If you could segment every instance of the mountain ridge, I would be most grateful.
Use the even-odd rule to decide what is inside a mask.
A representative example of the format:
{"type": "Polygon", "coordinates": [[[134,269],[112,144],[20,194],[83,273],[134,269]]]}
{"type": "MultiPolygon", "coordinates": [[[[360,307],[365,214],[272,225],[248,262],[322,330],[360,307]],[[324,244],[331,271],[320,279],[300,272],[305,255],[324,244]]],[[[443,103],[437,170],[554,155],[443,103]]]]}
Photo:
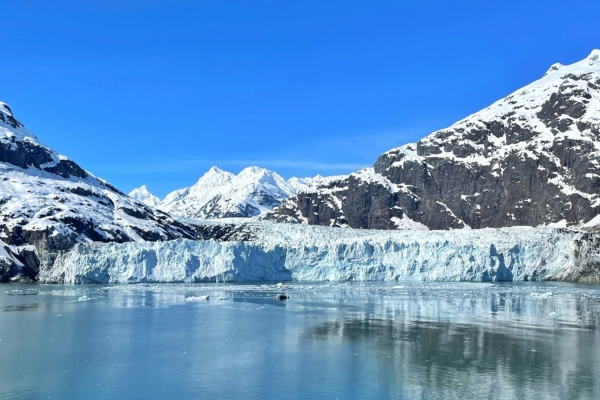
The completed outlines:
{"type": "Polygon", "coordinates": [[[155,241],[182,238],[194,239],[196,235],[193,228],[177,221],[164,212],[154,209],[132,199],[105,181],[96,177],[66,157],[43,144],[14,117],[12,110],[6,103],[0,103],[0,248],[0,281],[20,277],[24,279],[36,279],[40,268],[52,262],[59,252],[71,249],[76,243],[99,242],[155,241]]]}
{"type": "Polygon", "coordinates": [[[583,226],[600,213],[600,50],[595,50],[583,60],[568,66],[554,64],[543,77],[446,128],[432,133],[414,144],[408,144],[389,150],[380,156],[369,173],[359,171],[289,198],[264,217],[274,221],[363,228],[398,229],[405,227],[397,221],[408,220],[424,225],[430,229],[460,229],[527,225],[534,226],[564,221],[569,226],[583,226]]]}
{"type": "Polygon", "coordinates": [[[129,195],[136,199],[175,215],[187,218],[206,219],[233,218],[247,218],[256,217],[267,212],[287,198],[302,190],[308,189],[314,182],[324,179],[320,174],[312,178],[298,178],[294,177],[286,180],[274,171],[255,166],[246,167],[240,173],[236,175],[213,166],[191,187],[176,190],[168,194],[165,198],[154,205],[157,198],[150,193],[145,186],[133,190],[129,195]]]}

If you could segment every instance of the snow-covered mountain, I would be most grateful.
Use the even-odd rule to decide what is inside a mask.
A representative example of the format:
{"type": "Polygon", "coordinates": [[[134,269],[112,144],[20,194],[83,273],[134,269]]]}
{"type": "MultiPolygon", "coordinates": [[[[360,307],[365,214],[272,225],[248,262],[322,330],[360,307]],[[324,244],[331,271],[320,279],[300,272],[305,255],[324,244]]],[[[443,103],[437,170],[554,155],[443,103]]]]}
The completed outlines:
{"type": "Polygon", "coordinates": [[[152,207],[158,206],[161,200],[148,191],[146,185],[144,185],[131,191],[128,195],[133,199],[140,202],[152,207]]]}
{"type": "Polygon", "coordinates": [[[287,181],[275,172],[260,167],[247,167],[237,175],[213,167],[202,176],[197,183],[191,187],[178,190],[169,194],[158,206],[158,208],[171,214],[190,218],[209,219],[215,218],[252,217],[268,212],[287,198],[297,193],[301,190],[309,189],[314,182],[323,179],[319,176],[312,178],[292,178],[287,181]]]}
{"type": "Polygon", "coordinates": [[[318,182],[326,178],[319,174],[314,177],[302,178],[293,177],[287,180],[287,184],[292,190],[295,194],[303,190],[306,190],[310,188],[318,182]]]}
{"type": "Polygon", "coordinates": [[[164,240],[178,238],[195,238],[195,232],[188,226],[174,220],[164,212],[154,209],[132,199],[106,182],[94,176],[69,159],[44,145],[15,118],[9,106],[0,102],[0,242],[0,281],[19,275],[35,278],[41,263],[49,262],[60,251],[69,249],[77,243],[97,241],[106,242],[118,242],[151,240],[164,240]]]}
{"type": "Polygon", "coordinates": [[[600,214],[600,50],[594,50],[586,59],[568,66],[554,64],[542,78],[447,128],[433,133],[416,143],[395,148],[381,155],[373,167],[336,179],[325,181],[286,200],[265,217],[276,221],[362,228],[398,229],[416,224],[432,229],[476,228],[550,224],[570,226],[594,225],[593,218],[600,214]]]}

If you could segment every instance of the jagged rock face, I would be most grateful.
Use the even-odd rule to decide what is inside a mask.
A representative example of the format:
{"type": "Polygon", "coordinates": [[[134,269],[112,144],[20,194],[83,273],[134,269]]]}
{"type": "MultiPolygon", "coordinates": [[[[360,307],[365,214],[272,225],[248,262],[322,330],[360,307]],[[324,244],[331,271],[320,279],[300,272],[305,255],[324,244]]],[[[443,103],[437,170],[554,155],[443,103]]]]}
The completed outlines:
{"type": "Polygon", "coordinates": [[[7,163],[23,168],[33,167],[62,176],[64,178],[71,176],[82,178],[87,178],[86,172],[75,163],[59,155],[59,154],[40,144],[35,137],[25,130],[23,125],[15,119],[10,108],[7,104],[0,102],[0,126],[4,125],[2,141],[0,139],[0,162],[7,163]]]}
{"type": "Polygon", "coordinates": [[[10,256],[4,257],[0,280],[5,280],[16,273],[35,279],[41,263],[48,262],[60,251],[69,249],[77,243],[94,242],[125,242],[135,240],[165,240],[179,238],[194,238],[196,234],[192,228],[175,220],[165,213],[147,206],[128,197],[107,183],[95,177],[70,160],[44,145],[15,118],[7,105],[0,103],[0,241],[7,245],[10,256]]]}
{"type": "Polygon", "coordinates": [[[394,229],[402,227],[398,219],[414,221],[433,229],[477,228],[528,225],[534,226],[562,221],[571,226],[581,226],[600,214],[600,52],[596,49],[587,59],[569,66],[553,65],[544,77],[446,129],[435,132],[415,144],[406,145],[389,151],[380,156],[372,169],[352,174],[312,190],[301,192],[267,215],[267,219],[323,225],[394,229]]]}

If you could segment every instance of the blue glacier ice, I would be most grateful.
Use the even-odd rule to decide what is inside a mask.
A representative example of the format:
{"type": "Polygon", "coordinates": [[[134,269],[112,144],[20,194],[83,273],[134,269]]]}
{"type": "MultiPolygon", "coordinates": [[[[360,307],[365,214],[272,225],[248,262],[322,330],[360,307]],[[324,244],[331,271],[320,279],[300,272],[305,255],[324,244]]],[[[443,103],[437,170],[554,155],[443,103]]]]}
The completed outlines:
{"type": "Polygon", "coordinates": [[[231,282],[256,281],[412,281],[466,281],[543,280],[557,274],[575,270],[597,255],[586,247],[585,233],[548,227],[519,227],[495,229],[441,231],[393,231],[359,230],[261,222],[252,222],[244,225],[254,236],[251,241],[179,240],[157,242],[101,243],[81,244],[41,267],[40,282],[85,283],[190,282],[226,281],[231,282]]]}

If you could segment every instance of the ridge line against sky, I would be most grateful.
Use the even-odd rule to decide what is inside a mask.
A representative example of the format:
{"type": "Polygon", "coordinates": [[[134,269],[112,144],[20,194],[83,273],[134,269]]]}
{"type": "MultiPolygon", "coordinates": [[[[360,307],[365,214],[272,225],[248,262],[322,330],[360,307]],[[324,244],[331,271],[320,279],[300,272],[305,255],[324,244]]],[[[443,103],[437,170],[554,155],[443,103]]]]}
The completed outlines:
{"type": "Polygon", "coordinates": [[[11,57],[1,69],[3,88],[0,99],[11,105],[16,117],[43,142],[126,192],[143,184],[160,197],[173,190],[192,185],[212,164],[235,173],[252,164],[274,170],[285,178],[348,173],[373,164],[381,153],[446,127],[539,78],[554,63],[570,64],[587,56],[592,49],[600,47],[593,15],[600,15],[600,2],[574,0],[567,8],[562,1],[546,0],[543,7],[532,1],[479,2],[468,0],[453,5],[443,1],[405,2],[311,1],[295,4],[264,0],[253,2],[206,2],[137,0],[75,1],[6,0],[3,4],[4,15],[10,15],[0,28],[4,52],[11,57]]]}
{"type": "MultiPolygon", "coordinates": [[[[313,169],[326,172],[336,171],[341,169],[355,171],[371,166],[371,164],[333,163],[328,163],[312,161],[267,160],[205,160],[191,159],[189,160],[181,160],[151,163],[109,164],[105,165],[106,171],[118,171],[125,174],[143,174],[149,172],[161,173],[182,172],[192,171],[195,172],[199,171],[199,166],[210,165],[229,172],[228,168],[220,166],[227,166],[234,167],[236,171],[248,167],[255,166],[268,169],[277,172],[277,168],[302,168],[313,169]]],[[[296,176],[299,178],[304,178],[308,176],[296,176]]],[[[200,174],[203,175],[205,171],[200,174]]]]}

